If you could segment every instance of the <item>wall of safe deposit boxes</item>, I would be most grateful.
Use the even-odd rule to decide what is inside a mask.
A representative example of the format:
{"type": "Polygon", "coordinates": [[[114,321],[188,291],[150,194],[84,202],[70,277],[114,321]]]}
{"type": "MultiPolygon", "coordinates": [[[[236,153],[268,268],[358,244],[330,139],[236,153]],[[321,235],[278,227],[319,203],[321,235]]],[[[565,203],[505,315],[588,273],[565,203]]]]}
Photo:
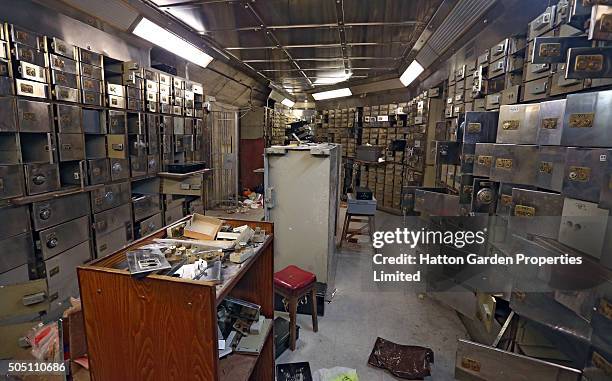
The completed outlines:
{"type": "Polygon", "coordinates": [[[0,286],[39,278],[47,280],[46,297],[51,310],[58,310],[66,299],[78,293],[75,267],[93,258],[109,254],[132,240],[147,234],[191,212],[204,210],[202,197],[161,195],[158,174],[167,164],[207,161],[204,155],[203,89],[201,84],[149,68],[140,67],[137,62],[123,62],[65,42],[52,36],[44,36],[16,25],[4,24],[0,32],[0,203],[4,205],[0,209],[0,286]]]}

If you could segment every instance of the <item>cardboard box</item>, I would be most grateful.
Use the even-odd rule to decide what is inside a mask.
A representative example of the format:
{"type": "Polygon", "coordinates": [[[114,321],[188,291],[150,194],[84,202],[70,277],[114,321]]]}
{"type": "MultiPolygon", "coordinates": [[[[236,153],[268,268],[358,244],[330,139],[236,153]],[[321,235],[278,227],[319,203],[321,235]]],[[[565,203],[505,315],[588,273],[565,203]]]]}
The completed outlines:
{"type": "Polygon", "coordinates": [[[202,215],[197,213],[192,216],[191,220],[186,223],[184,230],[184,236],[190,238],[201,240],[214,240],[222,225],[222,220],[212,217],[202,215]]]}

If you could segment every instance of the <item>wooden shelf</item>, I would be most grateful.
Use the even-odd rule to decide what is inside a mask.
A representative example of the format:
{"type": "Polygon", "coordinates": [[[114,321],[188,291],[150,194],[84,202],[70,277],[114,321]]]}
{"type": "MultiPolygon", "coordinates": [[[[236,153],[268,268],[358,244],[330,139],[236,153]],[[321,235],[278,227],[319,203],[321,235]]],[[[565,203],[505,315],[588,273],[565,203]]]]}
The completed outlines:
{"type": "MultiPolygon", "coordinates": [[[[223,381],[245,381],[249,380],[261,356],[251,355],[237,353],[233,353],[219,360],[219,379],[223,381]]],[[[266,339],[267,345],[273,338],[273,330],[271,329],[266,339]]]]}

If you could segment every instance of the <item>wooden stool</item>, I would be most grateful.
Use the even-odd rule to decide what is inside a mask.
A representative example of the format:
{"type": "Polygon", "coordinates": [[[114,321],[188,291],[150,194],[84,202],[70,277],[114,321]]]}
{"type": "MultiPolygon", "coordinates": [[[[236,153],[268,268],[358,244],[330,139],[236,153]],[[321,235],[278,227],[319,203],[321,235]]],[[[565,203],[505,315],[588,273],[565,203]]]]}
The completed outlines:
{"type": "Polygon", "coordinates": [[[314,333],[318,331],[316,291],[315,285],[316,279],[315,275],[296,266],[290,265],[274,274],[274,286],[275,292],[279,294],[284,298],[288,300],[290,321],[290,349],[294,352],[296,344],[296,318],[298,301],[303,297],[309,293],[311,294],[311,309],[313,329],[314,333]]]}
{"type": "Polygon", "coordinates": [[[367,235],[371,238],[371,236],[375,230],[375,215],[355,214],[350,213],[346,212],[342,233],[339,245],[341,247],[344,240],[349,240],[355,236],[364,235],[364,231],[367,227],[368,231],[367,235]],[[349,229],[351,222],[356,222],[367,223],[358,229],[354,230],[349,229]]]}

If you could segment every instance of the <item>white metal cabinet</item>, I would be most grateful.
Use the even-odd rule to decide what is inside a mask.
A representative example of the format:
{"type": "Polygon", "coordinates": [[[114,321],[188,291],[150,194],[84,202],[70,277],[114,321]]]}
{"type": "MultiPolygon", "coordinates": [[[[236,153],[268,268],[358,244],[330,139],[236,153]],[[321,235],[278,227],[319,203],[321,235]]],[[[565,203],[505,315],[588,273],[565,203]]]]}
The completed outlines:
{"type": "Polygon", "coordinates": [[[333,292],[336,260],[335,253],[335,230],[338,213],[339,195],[339,177],[341,161],[341,147],[336,144],[320,144],[297,146],[274,146],[267,149],[264,162],[265,170],[264,180],[266,189],[265,206],[266,221],[274,222],[275,246],[275,272],[289,265],[295,265],[316,275],[318,281],[327,284],[328,296],[333,292]]]}

